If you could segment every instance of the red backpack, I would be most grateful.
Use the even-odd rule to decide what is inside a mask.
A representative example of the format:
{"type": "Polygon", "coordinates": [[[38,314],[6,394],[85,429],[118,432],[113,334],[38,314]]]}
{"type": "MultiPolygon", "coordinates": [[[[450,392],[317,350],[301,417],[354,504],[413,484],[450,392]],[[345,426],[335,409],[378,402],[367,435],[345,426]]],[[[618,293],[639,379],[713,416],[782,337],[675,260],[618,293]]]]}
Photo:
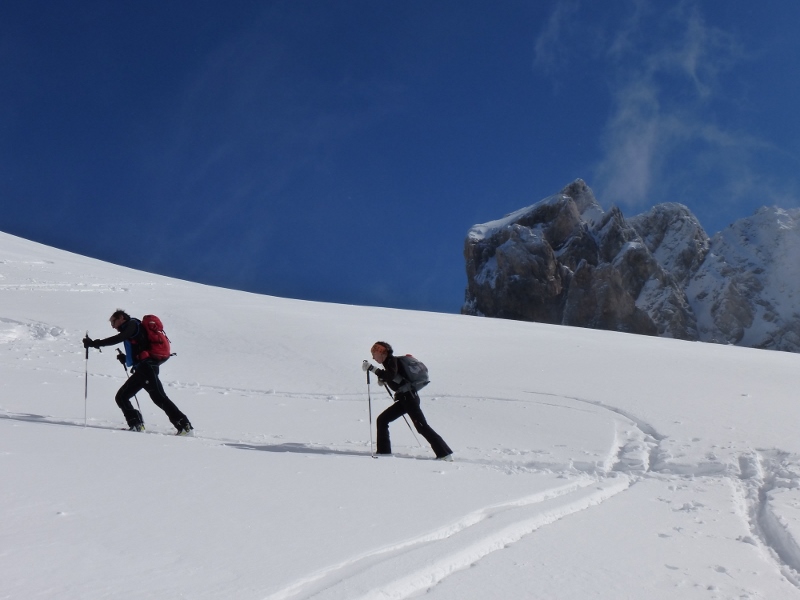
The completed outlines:
{"type": "Polygon", "coordinates": [[[166,361],[171,355],[171,350],[170,341],[163,329],[163,325],[160,319],[154,315],[146,315],[141,319],[141,324],[145,331],[149,344],[149,348],[141,352],[138,359],[143,360],[147,358],[151,358],[160,361],[166,361]]]}

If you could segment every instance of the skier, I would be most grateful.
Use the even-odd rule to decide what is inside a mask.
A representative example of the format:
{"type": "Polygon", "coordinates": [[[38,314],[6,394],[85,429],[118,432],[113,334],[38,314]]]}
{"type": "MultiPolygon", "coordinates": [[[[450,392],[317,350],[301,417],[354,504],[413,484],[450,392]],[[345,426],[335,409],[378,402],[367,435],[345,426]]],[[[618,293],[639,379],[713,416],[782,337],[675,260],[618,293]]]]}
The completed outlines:
{"type": "Polygon", "coordinates": [[[142,358],[141,355],[149,348],[149,339],[140,320],[131,317],[123,310],[117,309],[109,319],[111,326],[117,330],[119,334],[103,339],[93,340],[86,336],[83,341],[84,347],[99,348],[124,343],[126,354],[119,353],[117,358],[123,365],[130,364],[132,374],[117,392],[115,399],[127,422],[130,431],[144,431],[144,423],[141,413],[132,407],[131,400],[138,391],[145,389],[155,404],[164,411],[177,430],[177,435],[192,435],[193,428],[188,419],[167,396],[159,379],[159,367],[164,361],[150,357],[142,358]]]}
{"type": "Polygon", "coordinates": [[[395,403],[382,412],[377,419],[377,455],[391,455],[391,445],[389,433],[389,424],[405,414],[409,415],[416,429],[430,444],[437,458],[441,460],[452,461],[452,451],[441,437],[428,424],[420,407],[420,399],[418,393],[413,388],[409,391],[397,391],[408,379],[398,358],[393,355],[393,350],[390,344],[379,340],[371,347],[371,354],[374,361],[382,365],[383,369],[376,368],[367,361],[363,361],[362,368],[365,372],[372,371],[377,375],[380,385],[386,385],[396,392],[394,397],[395,403]]]}

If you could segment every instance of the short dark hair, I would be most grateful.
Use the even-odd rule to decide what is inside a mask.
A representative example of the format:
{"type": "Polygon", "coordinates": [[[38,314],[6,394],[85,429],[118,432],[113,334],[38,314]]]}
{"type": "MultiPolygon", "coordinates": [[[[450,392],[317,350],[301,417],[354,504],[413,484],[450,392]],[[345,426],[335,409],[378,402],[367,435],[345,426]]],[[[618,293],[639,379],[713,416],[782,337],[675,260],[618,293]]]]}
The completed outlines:
{"type": "Polygon", "coordinates": [[[121,317],[123,317],[126,321],[130,320],[130,316],[122,309],[118,309],[111,315],[110,319],[115,319],[121,317]]]}
{"type": "Polygon", "coordinates": [[[393,355],[393,349],[391,345],[386,342],[382,341],[378,341],[372,346],[379,345],[386,349],[388,355],[393,355]]]}

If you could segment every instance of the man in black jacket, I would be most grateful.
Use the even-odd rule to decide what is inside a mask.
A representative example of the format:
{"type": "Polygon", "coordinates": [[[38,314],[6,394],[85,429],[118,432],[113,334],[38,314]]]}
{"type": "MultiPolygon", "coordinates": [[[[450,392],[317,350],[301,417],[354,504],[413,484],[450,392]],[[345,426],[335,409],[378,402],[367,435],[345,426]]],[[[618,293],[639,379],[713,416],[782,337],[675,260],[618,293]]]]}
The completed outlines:
{"type": "Polygon", "coordinates": [[[170,421],[177,428],[177,435],[192,435],[193,428],[188,419],[167,396],[159,379],[159,366],[164,363],[151,357],[145,352],[149,347],[149,339],[140,321],[129,316],[125,311],[118,309],[110,317],[109,322],[119,333],[108,338],[93,340],[87,336],[83,341],[84,347],[99,348],[124,343],[126,354],[119,354],[118,358],[123,365],[130,364],[132,374],[118,391],[115,397],[116,403],[121,409],[131,431],[144,431],[144,425],[141,413],[132,407],[131,400],[140,389],[145,389],[155,404],[166,413],[170,421]],[[142,352],[148,357],[142,358],[142,352]]]}
{"type": "Polygon", "coordinates": [[[395,403],[381,413],[377,419],[377,454],[391,455],[391,446],[389,432],[389,424],[405,414],[409,415],[416,429],[430,444],[437,458],[441,460],[452,461],[452,451],[442,438],[428,425],[420,406],[420,398],[415,390],[399,392],[396,390],[409,380],[398,358],[393,355],[393,349],[388,343],[379,341],[372,346],[371,353],[374,360],[383,366],[381,370],[364,361],[362,367],[364,371],[372,371],[377,375],[380,384],[386,385],[396,392],[394,397],[395,403]]]}

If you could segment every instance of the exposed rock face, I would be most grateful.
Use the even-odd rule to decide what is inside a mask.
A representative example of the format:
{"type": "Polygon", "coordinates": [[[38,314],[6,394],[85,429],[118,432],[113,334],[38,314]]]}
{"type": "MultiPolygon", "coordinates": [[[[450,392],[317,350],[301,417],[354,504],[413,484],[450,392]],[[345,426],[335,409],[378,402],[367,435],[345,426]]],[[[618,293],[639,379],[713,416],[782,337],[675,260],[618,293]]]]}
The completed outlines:
{"type": "Polygon", "coordinates": [[[468,234],[464,249],[468,281],[463,313],[630,332],[692,340],[702,340],[800,352],[800,212],[765,208],[749,219],[741,220],[711,241],[693,214],[683,205],[672,203],[660,204],[648,212],[627,220],[616,207],[604,213],[586,184],[579,179],[555,195],[496,221],[474,226],[468,234]]]}
{"type": "Polygon", "coordinates": [[[800,352],[800,209],[785,210],[774,207],[762,207],[753,216],[738,221],[713,237],[706,259],[688,284],[687,291],[700,324],[700,340],[734,344],[750,347],[800,352]]]}
{"type": "Polygon", "coordinates": [[[709,248],[709,238],[691,211],[683,205],[675,203],[666,203],[656,206],[646,213],[630,218],[629,223],[638,233],[653,256],[663,268],[673,276],[679,285],[684,286],[704,261],[709,248]]]}

